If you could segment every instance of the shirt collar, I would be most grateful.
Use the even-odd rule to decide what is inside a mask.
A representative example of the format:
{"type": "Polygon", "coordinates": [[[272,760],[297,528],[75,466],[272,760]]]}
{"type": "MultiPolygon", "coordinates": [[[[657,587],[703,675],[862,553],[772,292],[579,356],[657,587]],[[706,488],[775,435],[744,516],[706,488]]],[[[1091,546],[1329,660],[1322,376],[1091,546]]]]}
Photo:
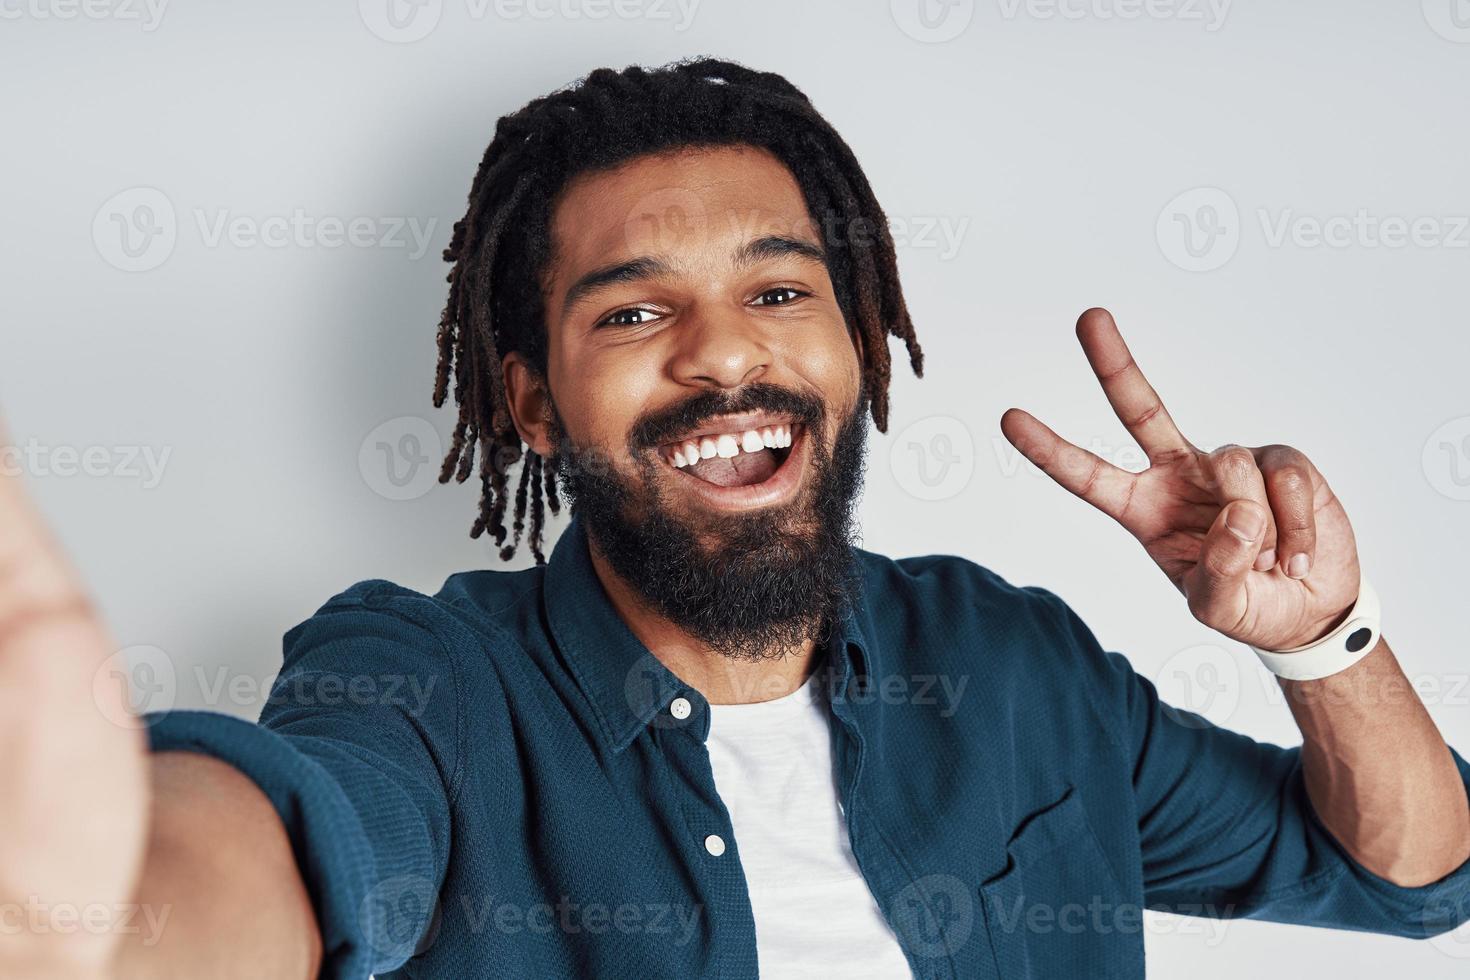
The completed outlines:
{"type": "MultiPolygon", "coordinates": [[[[550,631],[579,687],[590,704],[606,744],[615,752],[621,752],[648,726],[690,725],[704,739],[709,729],[709,705],[697,691],[674,674],[644,646],[618,614],[596,573],[582,520],[575,516],[558,540],[547,563],[544,582],[546,610],[550,631]],[[691,708],[686,719],[675,719],[667,709],[676,697],[688,700],[691,708]]],[[[855,605],[837,622],[829,655],[835,677],[828,694],[840,697],[856,675],[877,676],[876,652],[864,590],[860,590],[855,605]]]]}

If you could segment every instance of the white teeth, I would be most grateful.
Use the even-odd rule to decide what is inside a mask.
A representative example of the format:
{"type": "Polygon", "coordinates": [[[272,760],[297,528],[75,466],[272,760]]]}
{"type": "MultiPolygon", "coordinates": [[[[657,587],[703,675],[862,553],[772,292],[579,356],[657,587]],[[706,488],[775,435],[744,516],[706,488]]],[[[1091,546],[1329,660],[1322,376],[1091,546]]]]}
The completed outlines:
{"type": "Polygon", "coordinates": [[[753,453],[765,448],[785,448],[792,444],[791,425],[776,425],[734,433],[705,436],[683,442],[666,450],[668,461],[677,468],[691,466],[703,459],[719,458],[733,458],[742,452],[753,453]]]}

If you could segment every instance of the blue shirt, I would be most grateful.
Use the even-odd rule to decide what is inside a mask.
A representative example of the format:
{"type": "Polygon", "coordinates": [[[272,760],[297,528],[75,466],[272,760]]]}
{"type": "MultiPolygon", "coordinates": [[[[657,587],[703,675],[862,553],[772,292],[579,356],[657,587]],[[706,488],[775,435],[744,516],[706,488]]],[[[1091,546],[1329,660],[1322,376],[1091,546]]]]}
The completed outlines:
{"type": "MultiPolygon", "coordinates": [[[[648,652],[617,615],[595,575],[581,522],[571,522],[544,568],[456,573],[431,597],[379,579],[355,584],[285,635],[284,668],[257,725],[202,711],[150,716],[153,748],[206,752],[234,764],[262,787],[282,816],[319,917],[327,977],[755,978],[757,940],[736,837],[715,786],[705,746],[709,704],[648,652]]],[[[1080,619],[1050,591],[1012,585],[973,562],[946,555],[895,560],[860,551],[863,594],[826,649],[835,771],[855,860],[919,978],[1131,978],[1144,976],[1143,908],[1426,937],[1470,919],[1470,864],[1423,888],[1400,888],[1357,865],[1316,818],[1304,788],[1299,750],[1260,743],[1165,705],[1120,654],[1103,650],[1080,619]]],[[[812,908],[809,930],[820,943],[824,910],[812,908]]]]}

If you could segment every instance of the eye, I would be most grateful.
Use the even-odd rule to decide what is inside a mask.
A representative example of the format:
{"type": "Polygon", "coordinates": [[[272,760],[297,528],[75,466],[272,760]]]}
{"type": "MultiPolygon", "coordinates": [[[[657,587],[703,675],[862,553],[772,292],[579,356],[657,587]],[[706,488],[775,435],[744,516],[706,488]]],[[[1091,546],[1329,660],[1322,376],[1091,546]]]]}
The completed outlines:
{"type": "Polygon", "coordinates": [[[785,305],[810,294],[789,287],[781,286],[764,291],[757,297],[756,305],[785,305]]]}
{"type": "Polygon", "coordinates": [[[646,325],[658,316],[656,311],[640,308],[625,308],[614,312],[598,323],[597,327],[610,326],[633,326],[646,325]]]}

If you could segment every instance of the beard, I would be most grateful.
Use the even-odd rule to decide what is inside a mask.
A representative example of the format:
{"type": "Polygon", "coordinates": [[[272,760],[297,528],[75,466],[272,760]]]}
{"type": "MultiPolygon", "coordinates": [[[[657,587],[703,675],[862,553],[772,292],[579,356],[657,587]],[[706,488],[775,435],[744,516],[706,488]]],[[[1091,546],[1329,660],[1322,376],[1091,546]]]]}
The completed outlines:
{"type": "Polygon", "coordinates": [[[782,657],[810,640],[824,645],[832,627],[851,607],[859,588],[854,510],[861,489],[866,450],[866,395],[862,393],[827,445],[826,407],[820,398],[757,382],[732,395],[710,391],[636,421],[627,443],[640,475],[624,478],[600,452],[573,445],[553,400],[550,431],[556,473],[564,494],[607,563],[653,610],[717,653],[734,660],[759,661],[782,657]],[[667,504],[656,449],[714,416],[759,410],[781,413],[804,427],[812,470],[802,491],[788,503],[743,514],[706,514],[687,520],[667,504]]]}

